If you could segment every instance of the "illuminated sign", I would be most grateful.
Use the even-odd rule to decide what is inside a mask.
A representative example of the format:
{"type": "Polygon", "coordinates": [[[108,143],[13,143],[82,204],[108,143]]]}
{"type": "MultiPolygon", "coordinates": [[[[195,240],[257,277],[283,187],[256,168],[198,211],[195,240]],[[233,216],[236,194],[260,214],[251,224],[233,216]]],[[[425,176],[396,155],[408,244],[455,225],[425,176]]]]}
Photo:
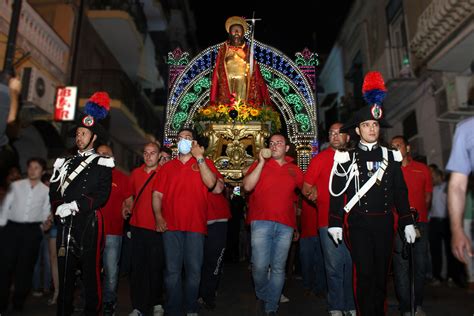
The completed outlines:
{"type": "Polygon", "coordinates": [[[56,93],[56,98],[54,116],[54,120],[59,121],[74,121],[77,99],[77,87],[71,86],[67,86],[65,87],[58,87],[56,93]]]}

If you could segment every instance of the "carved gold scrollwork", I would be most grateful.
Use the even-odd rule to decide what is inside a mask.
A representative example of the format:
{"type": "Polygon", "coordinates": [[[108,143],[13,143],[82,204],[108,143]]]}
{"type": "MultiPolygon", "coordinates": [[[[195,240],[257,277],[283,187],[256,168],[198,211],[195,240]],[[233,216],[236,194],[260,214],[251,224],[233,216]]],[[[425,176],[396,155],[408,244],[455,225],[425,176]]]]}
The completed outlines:
{"type": "Polygon", "coordinates": [[[248,168],[257,157],[260,149],[265,147],[265,138],[269,136],[269,126],[260,122],[250,122],[246,124],[221,124],[211,123],[207,124],[203,134],[209,138],[209,145],[206,153],[214,162],[219,171],[223,174],[227,182],[236,183],[240,183],[244,175],[244,171],[248,168]]]}

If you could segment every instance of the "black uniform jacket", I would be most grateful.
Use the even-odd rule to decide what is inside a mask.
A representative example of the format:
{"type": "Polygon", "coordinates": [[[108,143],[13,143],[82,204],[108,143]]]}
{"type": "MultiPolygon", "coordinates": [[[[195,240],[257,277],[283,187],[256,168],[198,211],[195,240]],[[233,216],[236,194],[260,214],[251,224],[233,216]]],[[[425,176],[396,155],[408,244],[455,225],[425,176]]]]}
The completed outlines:
{"type": "MultiPolygon", "coordinates": [[[[66,189],[63,196],[61,196],[60,181],[51,183],[50,190],[50,198],[52,210],[54,214],[58,206],[64,203],[76,201],[80,213],[75,216],[83,217],[87,217],[106,203],[110,194],[112,177],[112,168],[103,164],[99,164],[99,159],[102,159],[101,162],[109,158],[98,156],[78,175],[73,180],[66,189]]],[[[82,161],[86,160],[87,156],[77,155],[71,158],[66,158],[66,161],[70,160],[67,170],[67,177],[71,174],[82,161]]]]}
{"type": "MultiPolygon", "coordinates": [[[[402,228],[409,224],[413,224],[408,198],[408,192],[401,168],[401,163],[394,159],[395,152],[392,150],[388,150],[388,165],[380,184],[375,183],[369,190],[352,209],[351,212],[356,212],[368,215],[376,215],[391,212],[395,208],[399,214],[399,226],[402,228]]],[[[382,149],[378,146],[370,151],[364,145],[360,144],[354,149],[348,151],[350,159],[346,162],[341,164],[345,171],[348,170],[355,156],[359,171],[359,184],[360,188],[368,181],[371,175],[368,168],[377,165],[373,162],[383,162],[382,149]]],[[[345,193],[337,197],[333,196],[330,197],[330,206],[329,227],[342,227],[345,210],[343,209],[346,204],[355,194],[354,178],[353,178],[345,193]]],[[[346,184],[346,178],[333,175],[332,190],[336,194],[342,191],[346,184]]],[[[341,166],[338,166],[338,172],[343,172],[341,166]]]]}

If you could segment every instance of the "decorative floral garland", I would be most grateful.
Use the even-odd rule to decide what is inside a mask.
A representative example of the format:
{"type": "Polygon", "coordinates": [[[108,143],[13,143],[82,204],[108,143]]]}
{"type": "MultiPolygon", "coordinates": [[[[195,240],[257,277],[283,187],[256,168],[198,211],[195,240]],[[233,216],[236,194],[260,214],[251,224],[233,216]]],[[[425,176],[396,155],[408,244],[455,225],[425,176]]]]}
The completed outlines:
{"type": "Polygon", "coordinates": [[[271,106],[250,104],[252,103],[246,103],[241,100],[230,99],[234,102],[229,105],[208,105],[201,108],[194,114],[194,122],[206,122],[229,123],[239,122],[244,124],[253,121],[258,121],[264,123],[271,122],[271,132],[278,132],[281,128],[280,114],[271,106]]]}

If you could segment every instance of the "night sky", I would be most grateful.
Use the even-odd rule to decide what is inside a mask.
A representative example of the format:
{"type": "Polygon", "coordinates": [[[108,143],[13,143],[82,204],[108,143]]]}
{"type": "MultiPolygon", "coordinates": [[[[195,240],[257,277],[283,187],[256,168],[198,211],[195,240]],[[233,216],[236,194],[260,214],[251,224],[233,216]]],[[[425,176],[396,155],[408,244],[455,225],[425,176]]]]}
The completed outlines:
{"type": "Polygon", "coordinates": [[[225,40],[227,36],[224,25],[227,18],[234,15],[251,18],[254,10],[256,18],[263,18],[256,24],[255,38],[261,42],[277,48],[290,57],[294,58],[294,53],[307,47],[316,52],[322,57],[329,53],[350,7],[352,0],[319,0],[307,1],[291,0],[287,1],[285,6],[275,6],[276,1],[241,0],[233,2],[191,1],[191,7],[194,12],[197,26],[197,33],[199,45],[202,49],[225,40]]]}

